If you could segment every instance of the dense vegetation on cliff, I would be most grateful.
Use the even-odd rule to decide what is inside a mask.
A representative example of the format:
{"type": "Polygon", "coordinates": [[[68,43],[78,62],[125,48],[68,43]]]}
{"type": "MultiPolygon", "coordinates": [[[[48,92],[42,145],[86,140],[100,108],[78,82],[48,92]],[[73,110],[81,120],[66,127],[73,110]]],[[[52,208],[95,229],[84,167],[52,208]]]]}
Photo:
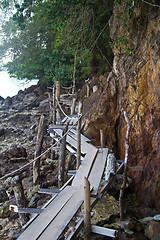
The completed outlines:
{"type": "MultiPolygon", "coordinates": [[[[3,44],[0,49],[2,57],[7,53],[11,54],[12,60],[6,65],[10,74],[20,79],[29,79],[38,78],[40,81],[51,82],[59,80],[70,84],[75,78],[80,80],[86,78],[90,74],[95,74],[98,70],[103,71],[110,66],[113,58],[112,56],[111,45],[109,34],[109,20],[112,13],[113,1],[92,1],[88,0],[78,1],[53,1],[49,0],[45,1],[37,1],[25,0],[21,2],[14,3],[14,14],[12,14],[9,20],[3,24],[4,39],[3,44]]],[[[5,9],[12,4],[10,1],[1,1],[1,7],[5,9]]]]}

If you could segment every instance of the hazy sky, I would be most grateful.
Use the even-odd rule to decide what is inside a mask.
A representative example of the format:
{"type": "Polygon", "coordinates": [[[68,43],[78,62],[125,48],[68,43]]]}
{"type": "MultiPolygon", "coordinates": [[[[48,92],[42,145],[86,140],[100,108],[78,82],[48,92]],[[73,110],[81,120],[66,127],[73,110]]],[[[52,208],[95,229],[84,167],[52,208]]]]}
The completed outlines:
{"type": "Polygon", "coordinates": [[[13,96],[17,94],[19,90],[23,90],[31,85],[33,85],[37,83],[37,80],[34,80],[31,82],[24,84],[24,81],[19,81],[13,78],[10,78],[7,72],[3,71],[0,71],[0,96],[3,96],[1,97],[6,98],[8,96],[12,97],[13,96]]]}

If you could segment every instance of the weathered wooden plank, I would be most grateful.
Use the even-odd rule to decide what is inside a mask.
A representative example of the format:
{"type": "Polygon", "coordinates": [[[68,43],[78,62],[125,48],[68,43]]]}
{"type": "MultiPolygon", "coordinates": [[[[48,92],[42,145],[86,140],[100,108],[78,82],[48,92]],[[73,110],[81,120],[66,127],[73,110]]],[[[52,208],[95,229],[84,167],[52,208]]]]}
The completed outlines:
{"type": "Polygon", "coordinates": [[[37,192],[43,194],[58,194],[62,191],[61,190],[55,189],[41,189],[37,192]]]}
{"type": "Polygon", "coordinates": [[[47,228],[38,239],[39,240],[54,240],[58,239],[58,238],[64,230],[78,210],[82,204],[84,198],[83,187],[79,187],[66,204],[64,208],[61,210],[57,216],[50,224],[47,228]]]}
{"type": "MultiPolygon", "coordinates": [[[[75,239],[76,236],[80,230],[82,226],[83,222],[84,219],[82,217],[78,222],[74,229],[68,237],[67,240],[75,239]]],[[[103,195],[108,189],[113,182],[115,178],[110,178],[109,182],[106,182],[106,183],[102,189],[101,188],[100,194],[102,194],[103,195]]],[[[91,209],[95,206],[98,201],[98,198],[94,198],[92,202],[91,203],[91,209]]],[[[118,173],[122,170],[123,166],[123,163],[122,163],[117,170],[116,173],[118,173]]]]}
{"type": "Polygon", "coordinates": [[[34,221],[20,236],[18,239],[19,240],[23,240],[30,239],[34,240],[38,238],[41,234],[48,226],[50,223],[58,214],[64,206],[74,194],[76,192],[77,188],[71,186],[67,186],[50,204],[44,210],[34,221]]]}
{"type": "Polygon", "coordinates": [[[62,129],[62,130],[67,126],[63,125],[57,124],[55,125],[53,125],[49,127],[48,131],[50,132],[54,132],[54,129],[62,129]]]}
{"type": "MultiPolygon", "coordinates": [[[[24,225],[23,226],[22,228],[25,229],[39,216],[37,215],[36,215],[33,217],[24,225]]],[[[70,178],[60,189],[61,191],[67,187],[65,186],[68,186],[72,181],[74,177],[73,175],[71,178],[70,176],[70,178]]],[[[45,209],[57,196],[55,194],[50,200],[45,203],[41,209],[45,209]]]]}
{"type": "Polygon", "coordinates": [[[116,230],[111,229],[97,226],[93,225],[91,227],[91,231],[94,233],[110,237],[114,238],[118,237],[117,236],[118,231],[116,230]]]}
{"type": "Polygon", "coordinates": [[[69,170],[67,173],[67,175],[76,175],[76,172],[78,171],[74,170],[69,170]]]}
{"type": "Polygon", "coordinates": [[[117,163],[124,163],[124,160],[116,160],[117,163]]]}
{"type": "MultiPolygon", "coordinates": [[[[89,143],[91,142],[90,139],[89,139],[83,135],[81,133],[81,142],[82,146],[86,146],[87,149],[96,149],[98,148],[89,143]]],[[[71,129],[69,133],[69,135],[77,141],[77,131],[75,129],[71,129]]]]}
{"type": "Polygon", "coordinates": [[[93,193],[96,194],[97,194],[100,182],[101,181],[104,170],[107,157],[108,153],[108,148],[102,148],[100,153],[99,151],[94,162],[91,173],[90,174],[88,179],[89,179],[91,186],[93,189],[93,193]]]}
{"type": "MultiPolygon", "coordinates": [[[[67,143],[69,143],[73,148],[74,146],[75,151],[77,148],[77,143],[76,139],[73,138],[69,135],[68,134],[66,139],[67,143]]],[[[85,154],[87,151],[88,150],[86,146],[84,145],[82,145],[82,154],[85,154]]],[[[55,131],[58,135],[62,136],[62,130],[59,129],[55,129],[55,131]]]]}
{"type": "Polygon", "coordinates": [[[98,149],[94,148],[96,149],[92,149],[92,151],[88,151],[88,152],[84,158],[77,172],[77,174],[76,174],[74,179],[73,180],[72,185],[74,186],[78,186],[83,185],[84,177],[88,178],[89,174],[95,159],[98,151],[98,149]]]}
{"type": "MultiPolygon", "coordinates": [[[[71,129],[70,132],[72,132],[74,134],[75,140],[77,137],[77,131],[75,129],[71,129]]],[[[91,141],[89,140],[91,139],[89,139],[83,135],[82,134],[83,139],[87,142],[91,141]]]]}
{"type": "Polygon", "coordinates": [[[116,178],[123,178],[123,174],[116,174],[116,176],[115,174],[116,178]]]}
{"type": "Polygon", "coordinates": [[[21,208],[23,209],[19,209],[18,212],[19,213],[30,213],[31,214],[32,213],[39,214],[43,212],[43,209],[31,208],[21,208]]]}

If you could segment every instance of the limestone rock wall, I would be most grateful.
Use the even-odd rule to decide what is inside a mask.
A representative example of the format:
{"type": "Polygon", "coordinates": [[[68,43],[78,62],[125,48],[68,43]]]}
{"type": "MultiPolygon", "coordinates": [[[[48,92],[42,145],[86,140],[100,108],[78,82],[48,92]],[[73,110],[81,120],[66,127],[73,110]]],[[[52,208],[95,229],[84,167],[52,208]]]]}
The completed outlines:
{"type": "Polygon", "coordinates": [[[94,93],[85,101],[84,108],[85,115],[84,118],[84,133],[92,138],[99,140],[99,129],[104,129],[105,133],[106,145],[115,152],[118,158],[124,159],[124,140],[126,132],[126,124],[123,115],[123,110],[126,110],[129,118],[132,123],[130,138],[130,143],[129,166],[143,166],[143,171],[128,173],[132,178],[135,184],[135,188],[138,198],[146,205],[160,209],[160,118],[160,27],[160,8],[151,6],[144,3],[133,5],[135,1],[132,4],[132,15],[129,19],[127,9],[127,0],[122,3],[114,6],[113,16],[110,21],[111,36],[113,43],[113,49],[114,57],[112,74],[108,77],[109,73],[104,76],[96,77],[99,84],[98,90],[94,93]],[[127,19],[122,23],[122,17],[127,19]]]}

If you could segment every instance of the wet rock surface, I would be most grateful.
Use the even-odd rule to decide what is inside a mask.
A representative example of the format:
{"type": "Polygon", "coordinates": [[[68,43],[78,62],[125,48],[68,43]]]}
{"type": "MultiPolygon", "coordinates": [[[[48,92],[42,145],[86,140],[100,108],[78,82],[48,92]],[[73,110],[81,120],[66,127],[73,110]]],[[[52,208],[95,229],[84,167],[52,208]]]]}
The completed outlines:
{"type": "MultiPolygon", "coordinates": [[[[46,119],[46,124],[49,124],[50,120],[49,100],[48,99],[47,89],[41,86],[32,86],[24,91],[20,91],[17,95],[11,98],[9,97],[5,99],[0,98],[0,177],[1,177],[19,168],[27,163],[34,158],[34,154],[38,127],[41,114],[44,114],[46,119]]],[[[0,188],[0,239],[15,239],[19,236],[21,227],[18,214],[8,210],[10,205],[16,205],[16,200],[14,196],[12,181],[12,176],[11,176],[1,181],[0,188]]],[[[32,164],[19,174],[22,176],[22,182],[25,194],[27,198],[27,207],[38,207],[43,206],[46,201],[51,197],[44,194],[40,195],[38,193],[39,186],[36,190],[33,185],[32,164]]],[[[41,159],[41,187],[45,182],[46,187],[52,186],[57,184],[57,179],[55,179],[57,165],[54,162],[54,160],[50,160],[50,152],[41,159]]],[[[52,140],[46,131],[44,139],[42,152],[52,145],[52,140]]]]}

